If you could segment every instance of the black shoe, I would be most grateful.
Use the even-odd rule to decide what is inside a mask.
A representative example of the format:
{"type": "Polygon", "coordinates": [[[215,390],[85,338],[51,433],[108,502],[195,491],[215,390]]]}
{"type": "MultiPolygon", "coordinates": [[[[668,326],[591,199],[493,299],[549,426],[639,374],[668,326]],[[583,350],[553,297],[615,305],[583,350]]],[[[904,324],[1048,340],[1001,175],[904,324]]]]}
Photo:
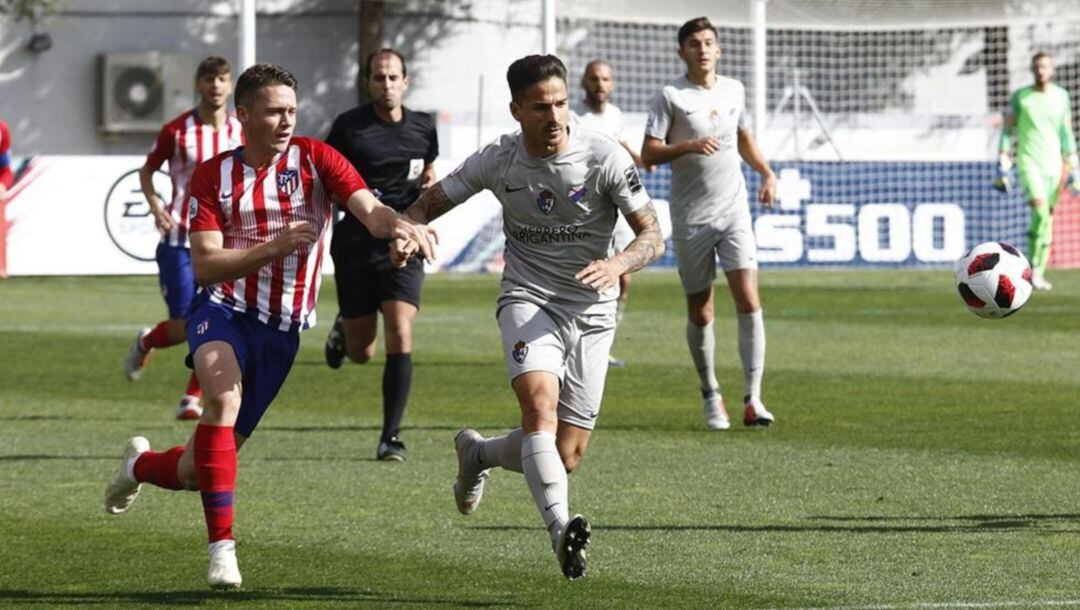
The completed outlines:
{"type": "Polygon", "coordinates": [[[404,462],[406,459],[406,449],[405,444],[397,437],[395,436],[387,441],[380,442],[377,451],[377,459],[381,461],[393,461],[404,462]]]}
{"type": "Polygon", "coordinates": [[[325,359],[328,366],[333,369],[337,369],[341,367],[346,354],[345,338],[342,318],[340,313],[336,318],[333,326],[328,334],[324,348],[325,359]]]}
{"type": "Polygon", "coordinates": [[[566,578],[572,580],[585,576],[587,564],[586,552],[591,534],[591,528],[586,518],[581,515],[576,515],[568,523],[558,538],[556,553],[563,573],[566,578]]]}

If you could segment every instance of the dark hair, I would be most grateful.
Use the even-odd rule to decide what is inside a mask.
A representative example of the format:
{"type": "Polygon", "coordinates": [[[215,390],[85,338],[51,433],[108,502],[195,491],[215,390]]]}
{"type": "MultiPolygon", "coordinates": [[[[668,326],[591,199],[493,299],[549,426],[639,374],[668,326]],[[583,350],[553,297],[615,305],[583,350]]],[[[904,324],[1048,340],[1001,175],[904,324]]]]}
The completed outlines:
{"type": "Polygon", "coordinates": [[[553,55],[529,55],[513,62],[507,72],[507,80],[514,101],[520,101],[522,95],[526,89],[535,84],[553,78],[558,78],[566,83],[566,69],[564,63],[553,55]]]}
{"type": "Polygon", "coordinates": [[[382,48],[369,54],[366,59],[365,66],[365,79],[370,80],[372,72],[372,65],[376,58],[383,55],[391,55],[398,58],[402,67],[402,77],[408,76],[406,61],[402,53],[395,49],[391,48],[382,48]]]}
{"type": "Polygon", "coordinates": [[[1051,54],[1045,51],[1038,51],[1032,58],[1031,62],[1032,66],[1042,58],[1052,59],[1051,54]]]}
{"type": "Polygon", "coordinates": [[[241,74],[236,83],[234,100],[236,106],[248,106],[256,92],[264,87],[276,85],[285,85],[297,91],[297,80],[288,70],[273,64],[257,64],[248,68],[241,74]]]}
{"type": "Polygon", "coordinates": [[[197,68],[195,76],[196,81],[200,80],[205,76],[218,76],[223,74],[227,74],[231,72],[230,66],[227,60],[219,56],[208,56],[200,62],[197,68]]]}
{"type": "Polygon", "coordinates": [[[678,31],[678,40],[679,48],[681,48],[686,40],[694,34],[701,31],[710,30],[718,37],[718,33],[715,26],[711,23],[707,17],[702,16],[688,21],[681,26],[678,31]]]}

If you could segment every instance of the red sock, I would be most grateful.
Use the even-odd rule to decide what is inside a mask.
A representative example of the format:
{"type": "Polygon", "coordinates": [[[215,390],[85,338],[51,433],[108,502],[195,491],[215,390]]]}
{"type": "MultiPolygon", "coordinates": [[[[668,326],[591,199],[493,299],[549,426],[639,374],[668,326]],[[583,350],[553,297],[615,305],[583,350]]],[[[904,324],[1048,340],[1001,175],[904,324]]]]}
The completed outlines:
{"type": "Polygon", "coordinates": [[[158,323],[149,333],[142,337],[141,341],[141,345],[145,351],[155,348],[166,348],[184,341],[170,341],[168,333],[169,322],[166,320],[158,323]]]}
{"type": "Polygon", "coordinates": [[[233,506],[237,464],[235,439],[232,426],[214,426],[199,424],[196,428],[194,440],[195,463],[210,543],[225,539],[233,539],[232,527],[233,523],[233,506]]]}
{"type": "Polygon", "coordinates": [[[196,397],[201,397],[202,393],[198,379],[194,371],[190,376],[185,395],[196,397]]]}
{"type": "Polygon", "coordinates": [[[178,464],[184,450],[184,446],[177,446],[163,452],[156,452],[148,451],[144,453],[136,460],[133,470],[136,481],[148,483],[165,489],[176,490],[183,490],[178,474],[178,464]]]}

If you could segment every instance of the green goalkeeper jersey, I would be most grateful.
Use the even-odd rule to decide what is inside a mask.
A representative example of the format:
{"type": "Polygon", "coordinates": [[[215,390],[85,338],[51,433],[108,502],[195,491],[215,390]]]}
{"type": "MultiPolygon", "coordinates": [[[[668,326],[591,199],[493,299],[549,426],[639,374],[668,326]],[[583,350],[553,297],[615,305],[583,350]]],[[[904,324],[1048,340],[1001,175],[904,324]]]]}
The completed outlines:
{"type": "MultiPolygon", "coordinates": [[[[1010,101],[1010,110],[1016,121],[1015,129],[1017,144],[1016,161],[1018,165],[1036,168],[1047,174],[1058,175],[1061,170],[1063,153],[1070,154],[1077,151],[1069,120],[1071,109],[1069,95],[1065,89],[1051,82],[1041,93],[1033,86],[1024,87],[1014,93],[1010,101]]],[[[1008,152],[1009,141],[1003,137],[1002,150],[1008,152]]]]}

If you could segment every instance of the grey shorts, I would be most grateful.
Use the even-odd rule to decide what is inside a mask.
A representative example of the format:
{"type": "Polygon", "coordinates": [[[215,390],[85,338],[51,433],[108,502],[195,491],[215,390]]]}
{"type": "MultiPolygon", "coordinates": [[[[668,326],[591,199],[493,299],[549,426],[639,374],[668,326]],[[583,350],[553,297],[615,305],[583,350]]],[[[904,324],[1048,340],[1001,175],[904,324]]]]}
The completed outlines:
{"type": "Polygon", "coordinates": [[[598,313],[582,313],[547,304],[542,306],[533,302],[504,296],[500,298],[497,315],[502,338],[505,361],[510,381],[527,372],[548,371],[560,379],[560,391],[557,412],[558,420],[589,430],[593,429],[600,410],[608,366],[608,360],[615,333],[615,309],[598,313]]]}
{"type": "Polygon", "coordinates": [[[711,224],[681,228],[673,238],[680,278],[686,294],[698,294],[709,288],[715,279],[717,262],[725,272],[740,269],[758,269],[757,248],[749,208],[741,208],[711,224]]]}

